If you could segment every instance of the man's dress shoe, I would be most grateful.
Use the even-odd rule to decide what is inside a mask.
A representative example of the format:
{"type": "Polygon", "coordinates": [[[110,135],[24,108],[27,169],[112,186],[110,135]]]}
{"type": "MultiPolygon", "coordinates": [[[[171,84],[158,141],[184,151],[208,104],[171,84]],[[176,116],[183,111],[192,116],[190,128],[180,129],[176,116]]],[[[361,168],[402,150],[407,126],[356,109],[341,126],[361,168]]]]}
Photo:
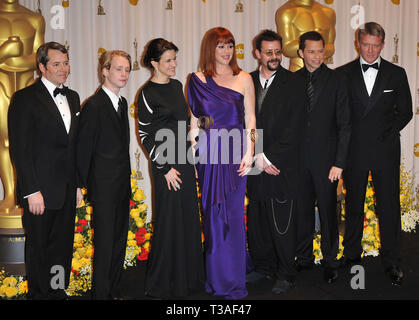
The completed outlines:
{"type": "Polygon", "coordinates": [[[274,286],[273,285],[272,291],[273,293],[278,294],[285,293],[295,286],[294,282],[286,280],[283,280],[277,279],[274,286]]]}
{"type": "Polygon", "coordinates": [[[354,265],[360,264],[361,262],[361,257],[359,257],[351,259],[351,258],[344,257],[340,259],[340,263],[339,267],[342,268],[348,268],[354,265]]]}
{"type": "Polygon", "coordinates": [[[324,278],[326,282],[330,284],[334,282],[338,278],[338,274],[337,269],[328,267],[325,267],[324,270],[324,278]]]}
{"type": "Polygon", "coordinates": [[[397,266],[391,266],[385,270],[385,272],[390,279],[393,285],[398,286],[400,286],[402,283],[404,275],[400,268],[397,266]]]}
{"type": "Polygon", "coordinates": [[[296,262],[295,264],[295,268],[297,272],[299,272],[305,270],[309,270],[313,269],[314,265],[314,263],[305,263],[307,264],[296,262]]]}

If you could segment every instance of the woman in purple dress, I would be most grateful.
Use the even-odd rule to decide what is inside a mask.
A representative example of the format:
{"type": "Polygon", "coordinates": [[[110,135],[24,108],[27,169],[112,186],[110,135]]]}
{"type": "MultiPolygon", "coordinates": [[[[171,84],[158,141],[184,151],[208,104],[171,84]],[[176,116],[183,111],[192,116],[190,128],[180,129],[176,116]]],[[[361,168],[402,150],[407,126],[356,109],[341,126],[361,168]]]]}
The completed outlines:
{"type": "Polygon", "coordinates": [[[244,203],[246,184],[246,176],[252,166],[256,125],[254,105],[255,101],[252,77],[238,67],[235,52],[235,41],[233,35],[226,28],[218,27],[208,31],[204,37],[201,50],[200,72],[192,73],[187,90],[188,101],[192,112],[190,138],[195,150],[195,162],[202,195],[203,223],[205,245],[206,291],[219,298],[232,299],[240,299],[248,296],[245,283],[247,255],[244,216],[244,203]]]}

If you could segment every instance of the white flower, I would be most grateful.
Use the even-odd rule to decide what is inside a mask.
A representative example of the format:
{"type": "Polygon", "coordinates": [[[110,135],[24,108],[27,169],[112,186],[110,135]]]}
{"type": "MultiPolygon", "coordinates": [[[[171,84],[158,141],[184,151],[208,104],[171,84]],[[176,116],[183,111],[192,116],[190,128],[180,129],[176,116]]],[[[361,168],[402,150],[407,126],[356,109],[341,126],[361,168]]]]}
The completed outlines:
{"type": "Polygon", "coordinates": [[[402,222],[402,230],[406,232],[411,232],[415,230],[416,226],[419,222],[419,213],[415,210],[411,210],[407,212],[406,212],[401,216],[402,222]]]}

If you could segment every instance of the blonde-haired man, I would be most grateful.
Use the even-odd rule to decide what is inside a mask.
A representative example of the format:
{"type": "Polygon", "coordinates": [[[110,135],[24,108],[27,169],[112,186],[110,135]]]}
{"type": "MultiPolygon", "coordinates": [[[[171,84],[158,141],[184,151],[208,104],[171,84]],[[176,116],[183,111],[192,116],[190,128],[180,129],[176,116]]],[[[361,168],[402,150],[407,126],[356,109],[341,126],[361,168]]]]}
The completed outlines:
{"type": "Polygon", "coordinates": [[[352,122],[352,135],[349,149],[348,166],[344,174],[344,180],[347,191],[346,202],[347,206],[344,239],[344,256],[343,265],[348,267],[361,262],[362,247],[361,243],[363,232],[365,192],[368,180],[369,170],[371,172],[376,198],[376,205],[379,221],[382,263],[386,274],[394,285],[402,285],[403,273],[400,267],[401,260],[400,253],[401,222],[400,207],[400,156],[401,152],[400,137],[400,132],[409,122],[413,116],[412,107],[412,98],[406,73],[404,69],[387,61],[380,56],[385,44],[385,32],[381,25],[374,22],[368,22],[358,30],[357,45],[360,53],[360,57],[336,70],[347,77],[348,81],[352,122]]]}
{"type": "Polygon", "coordinates": [[[104,53],[99,60],[100,80],[102,84],[95,94],[88,99],[82,110],[80,117],[80,124],[77,145],[77,165],[82,185],[87,188],[88,197],[93,206],[94,250],[92,288],[93,299],[116,299],[121,297],[119,284],[123,268],[123,263],[125,255],[129,216],[130,182],[129,129],[127,100],[119,94],[121,88],[125,87],[128,81],[131,69],[131,59],[129,55],[122,51],[115,50],[104,53]]]}

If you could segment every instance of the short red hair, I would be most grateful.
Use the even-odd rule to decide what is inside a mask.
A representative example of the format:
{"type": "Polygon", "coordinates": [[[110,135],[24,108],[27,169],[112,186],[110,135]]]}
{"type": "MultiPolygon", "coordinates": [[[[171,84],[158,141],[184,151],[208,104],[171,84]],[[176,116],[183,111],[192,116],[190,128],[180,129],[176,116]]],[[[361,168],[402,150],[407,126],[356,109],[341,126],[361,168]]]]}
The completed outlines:
{"type": "MultiPolygon", "coordinates": [[[[213,77],[216,73],[215,49],[219,43],[223,43],[227,44],[232,43],[235,47],[235,41],[234,37],[231,32],[227,29],[222,27],[216,27],[207,31],[203,38],[201,46],[200,65],[200,69],[205,76],[213,77]]],[[[236,53],[234,49],[233,56],[229,64],[233,72],[233,76],[239,74],[241,70],[237,63],[236,53]]]]}

